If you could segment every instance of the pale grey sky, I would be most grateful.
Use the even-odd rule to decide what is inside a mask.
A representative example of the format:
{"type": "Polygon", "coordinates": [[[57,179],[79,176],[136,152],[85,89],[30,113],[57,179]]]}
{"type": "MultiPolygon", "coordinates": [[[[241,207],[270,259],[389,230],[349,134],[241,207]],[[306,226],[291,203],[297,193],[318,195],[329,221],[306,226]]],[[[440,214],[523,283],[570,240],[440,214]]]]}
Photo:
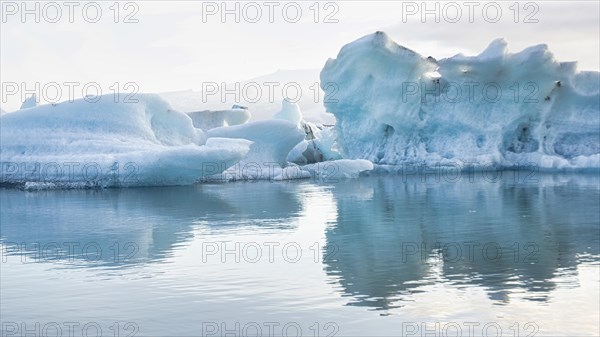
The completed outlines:
{"type": "MultiPolygon", "coordinates": [[[[5,82],[27,83],[28,88],[53,82],[100,83],[107,94],[111,85],[117,82],[123,91],[125,82],[136,82],[141,92],[160,92],[201,88],[203,82],[240,81],[284,69],[322,68],[327,58],[335,57],[341,47],[355,39],[378,30],[386,31],[395,41],[420,53],[438,58],[448,57],[458,53],[478,54],[495,38],[504,37],[508,42],[510,50],[515,52],[534,44],[546,43],[559,61],[579,61],[580,70],[598,70],[600,55],[600,10],[598,1],[544,1],[502,2],[427,2],[424,9],[419,1],[342,1],[272,2],[266,1],[244,2],[228,2],[225,8],[220,8],[221,2],[179,1],[164,1],[122,2],[115,6],[113,1],[99,2],[102,14],[94,24],[96,7],[86,2],[78,2],[69,18],[69,8],[59,1],[59,10],[40,1],[40,23],[35,22],[35,14],[27,14],[23,23],[20,2],[3,1],[0,39],[0,81],[5,82]],[[234,10],[222,20],[223,9],[234,10]],[[424,10],[432,11],[421,22],[424,10]],[[457,11],[463,15],[457,20],[457,11]],[[297,15],[298,6],[303,13],[297,15]],[[57,20],[58,10],[63,12],[57,20]]],[[[11,96],[7,102],[0,102],[4,110],[14,110],[21,104],[11,96]]],[[[29,9],[35,10],[34,3],[29,3],[29,9]]],[[[82,93],[76,88],[75,95],[82,93]]]]}

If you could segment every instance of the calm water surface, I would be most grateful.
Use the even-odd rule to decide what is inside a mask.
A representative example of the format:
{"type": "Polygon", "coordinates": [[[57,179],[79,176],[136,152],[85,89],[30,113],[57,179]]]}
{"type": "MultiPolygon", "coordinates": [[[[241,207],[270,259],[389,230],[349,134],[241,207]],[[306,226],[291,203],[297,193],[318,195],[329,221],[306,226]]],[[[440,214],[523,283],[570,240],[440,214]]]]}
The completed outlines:
{"type": "Polygon", "coordinates": [[[504,178],[497,182],[463,179],[455,182],[387,177],[370,177],[334,183],[309,181],[206,184],[189,187],[25,192],[7,189],[0,189],[1,214],[0,315],[4,335],[25,336],[25,328],[40,335],[60,335],[145,336],[398,336],[486,335],[493,336],[600,336],[600,182],[597,174],[565,175],[539,175],[533,179],[504,178]]]}

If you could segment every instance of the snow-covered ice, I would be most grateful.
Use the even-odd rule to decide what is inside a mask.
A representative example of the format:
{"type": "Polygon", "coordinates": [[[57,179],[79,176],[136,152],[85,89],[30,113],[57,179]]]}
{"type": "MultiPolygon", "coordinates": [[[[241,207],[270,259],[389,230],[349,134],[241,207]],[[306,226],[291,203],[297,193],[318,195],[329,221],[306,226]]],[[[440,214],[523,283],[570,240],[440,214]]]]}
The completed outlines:
{"type": "Polygon", "coordinates": [[[384,32],[378,32],[359,39],[343,47],[336,58],[328,60],[321,74],[321,85],[338,84],[334,99],[325,102],[327,110],[335,115],[338,144],[344,158],[363,159],[382,164],[419,163],[429,165],[466,162],[507,167],[528,163],[548,169],[600,168],[600,105],[598,72],[578,72],[574,62],[557,62],[546,45],[537,45],[516,53],[509,53],[504,39],[495,40],[478,56],[459,55],[437,61],[431,57],[425,57],[394,42],[384,32]]]}
{"type": "Polygon", "coordinates": [[[192,120],[185,114],[171,109],[167,102],[155,95],[137,95],[138,103],[115,103],[111,94],[94,103],[81,100],[53,105],[44,105],[7,114],[1,116],[0,182],[7,184],[25,184],[48,183],[62,187],[178,185],[191,184],[207,174],[214,174],[214,162],[225,169],[236,163],[248,153],[251,144],[249,140],[215,138],[207,139],[203,131],[193,127],[192,120]]]}
{"type": "Polygon", "coordinates": [[[281,110],[270,119],[247,123],[251,112],[235,105],[231,110],[184,113],[177,111],[158,95],[145,94],[136,96],[137,103],[114,102],[112,96],[102,96],[99,101],[89,102],[84,99],[52,105],[45,105],[24,109],[2,116],[1,125],[0,184],[30,189],[181,185],[192,184],[199,181],[220,181],[264,179],[273,180],[303,179],[307,178],[332,179],[355,177],[362,171],[373,168],[362,161],[345,160],[322,165],[299,166],[288,161],[289,153],[308,138],[320,155],[317,161],[338,159],[333,149],[335,140],[331,129],[321,129],[314,124],[305,122],[299,106],[284,100],[281,110]]]}
{"type": "Polygon", "coordinates": [[[304,139],[304,133],[293,123],[283,120],[265,120],[235,126],[216,128],[210,130],[206,133],[208,137],[238,138],[252,141],[251,150],[245,158],[245,160],[262,164],[265,163],[277,163],[278,165],[285,166],[287,162],[287,155],[292,148],[298,143],[304,139]]]}
{"type": "Polygon", "coordinates": [[[288,121],[298,126],[300,126],[303,119],[303,115],[300,110],[300,108],[297,103],[293,103],[284,98],[282,103],[282,107],[280,111],[276,113],[273,117],[275,119],[279,119],[288,121]]]}

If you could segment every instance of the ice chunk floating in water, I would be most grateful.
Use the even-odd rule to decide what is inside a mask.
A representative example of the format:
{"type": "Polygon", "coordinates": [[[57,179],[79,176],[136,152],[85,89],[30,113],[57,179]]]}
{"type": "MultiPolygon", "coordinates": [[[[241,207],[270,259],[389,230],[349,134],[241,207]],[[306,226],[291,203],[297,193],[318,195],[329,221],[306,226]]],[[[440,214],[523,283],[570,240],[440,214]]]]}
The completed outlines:
{"type": "Polygon", "coordinates": [[[397,164],[416,163],[429,165],[471,162],[482,166],[492,164],[508,167],[526,163],[535,164],[547,169],[596,168],[600,167],[600,104],[598,72],[577,72],[575,62],[567,63],[556,61],[545,45],[534,46],[517,53],[508,53],[506,42],[502,39],[494,41],[480,55],[471,57],[460,55],[438,61],[431,57],[425,57],[394,42],[382,31],[362,38],[343,47],[336,58],[328,60],[320,75],[323,90],[330,93],[332,98],[325,101],[326,108],[335,115],[338,144],[344,158],[365,159],[382,164],[397,164]],[[333,86],[338,90],[331,92],[333,86]]]}
{"type": "Polygon", "coordinates": [[[23,185],[35,188],[39,184],[50,187],[127,186],[172,185],[191,184],[207,174],[214,174],[214,164],[209,172],[203,172],[207,164],[218,163],[224,169],[236,163],[247,154],[252,144],[249,140],[213,138],[207,139],[202,130],[193,127],[192,119],[183,113],[171,109],[167,102],[155,95],[136,95],[137,103],[115,103],[112,96],[102,96],[98,102],[88,102],[82,99],[71,103],[66,102],[56,105],[46,105],[21,110],[1,116],[1,135],[0,160],[1,168],[0,183],[23,185]]]}

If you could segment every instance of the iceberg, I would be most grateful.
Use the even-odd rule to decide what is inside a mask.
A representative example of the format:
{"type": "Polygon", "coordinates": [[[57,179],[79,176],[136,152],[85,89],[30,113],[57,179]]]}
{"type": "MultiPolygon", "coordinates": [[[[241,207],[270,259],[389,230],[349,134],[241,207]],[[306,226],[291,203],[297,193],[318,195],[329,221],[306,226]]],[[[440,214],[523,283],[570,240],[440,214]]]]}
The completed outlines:
{"type": "Polygon", "coordinates": [[[372,163],[362,160],[344,160],[319,163],[342,158],[334,149],[335,134],[332,130],[305,121],[298,105],[287,101],[283,101],[281,111],[268,120],[249,122],[250,114],[245,107],[235,106],[228,110],[184,113],[173,109],[170,104],[157,94],[136,95],[136,103],[115,102],[113,96],[100,96],[96,102],[87,98],[70,102],[26,108],[1,116],[0,185],[31,190],[62,188],[91,188],[145,186],[186,185],[206,181],[262,180],[282,180],[314,178],[323,180],[358,177],[360,172],[372,169],[372,163]],[[302,166],[289,162],[290,152],[308,140],[315,150],[313,165],[302,166]]]}
{"type": "Polygon", "coordinates": [[[269,180],[282,180],[311,177],[308,173],[301,170],[295,166],[288,166],[287,155],[305,136],[304,132],[295,124],[286,120],[273,119],[253,122],[245,124],[211,129],[206,133],[208,137],[214,137],[246,140],[252,142],[248,153],[241,161],[220,175],[216,172],[214,177],[210,177],[206,180],[230,181],[235,180],[254,180],[258,179],[269,180]]]}
{"type": "Polygon", "coordinates": [[[325,126],[303,121],[302,124],[306,134],[306,139],[296,145],[289,153],[287,159],[289,161],[301,165],[312,164],[325,161],[330,161],[342,159],[341,155],[337,150],[337,146],[335,130],[331,127],[325,127],[325,126]]]}
{"type": "Polygon", "coordinates": [[[136,95],[137,103],[114,102],[112,95],[100,96],[98,101],[91,102],[84,99],[52,105],[44,105],[21,110],[1,116],[0,129],[1,144],[0,151],[0,184],[25,187],[34,189],[40,186],[44,188],[65,187],[69,188],[92,187],[177,185],[192,184],[208,174],[214,174],[215,165],[224,170],[241,160],[250,150],[251,142],[243,139],[226,139],[215,137],[208,139],[202,130],[194,128],[191,118],[185,114],[171,109],[168,103],[155,94],[136,95]]]}
{"type": "Polygon", "coordinates": [[[283,167],[287,165],[287,155],[294,146],[304,139],[304,133],[294,124],[288,121],[282,120],[264,120],[233,126],[217,128],[212,129],[206,132],[207,137],[214,137],[238,139],[244,139],[253,142],[247,155],[243,160],[255,162],[260,164],[271,163],[276,163],[283,167]]]}
{"type": "Polygon", "coordinates": [[[494,41],[478,56],[465,56],[461,54],[441,60],[423,56],[394,42],[382,31],[361,38],[343,47],[335,59],[329,59],[321,72],[321,86],[324,91],[336,89],[325,102],[325,108],[336,116],[337,145],[343,157],[349,159],[366,159],[377,164],[395,165],[420,164],[428,166],[469,164],[479,166],[517,167],[524,164],[537,166],[546,169],[596,169],[600,167],[600,88],[598,72],[579,72],[575,62],[557,62],[546,45],[537,45],[516,53],[509,52],[503,38],[494,41]]]}
{"type": "Polygon", "coordinates": [[[274,114],[271,120],[263,120],[235,126],[215,128],[206,132],[207,137],[221,137],[229,139],[244,139],[252,142],[249,153],[238,163],[221,173],[206,177],[202,181],[270,180],[276,181],[313,178],[316,180],[331,182],[351,178],[357,178],[361,172],[373,170],[373,164],[366,160],[344,160],[335,149],[335,134],[332,129],[305,121],[300,108],[297,104],[283,99],[281,111],[274,114]]]}
{"type": "Polygon", "coordinates": [[[231,109],[225,110],[208,110],[189,112],[187,114],[192,120],[194,127],[204,130],[208,130],[219,127],[237,125],[246,123],[250,119],[251,115],[247,108],[243,108],[239,106],[235,106],[231,109]]]}
{"type": "Polygon", "coordinates": [[[297,103],[290,102],[288,99],[284,99],[282,103],[282,107],[280,111],[273,116],[274,119],[286,120],[298,126],[300,126],[303,119],[303,115],[297,103]]]}

